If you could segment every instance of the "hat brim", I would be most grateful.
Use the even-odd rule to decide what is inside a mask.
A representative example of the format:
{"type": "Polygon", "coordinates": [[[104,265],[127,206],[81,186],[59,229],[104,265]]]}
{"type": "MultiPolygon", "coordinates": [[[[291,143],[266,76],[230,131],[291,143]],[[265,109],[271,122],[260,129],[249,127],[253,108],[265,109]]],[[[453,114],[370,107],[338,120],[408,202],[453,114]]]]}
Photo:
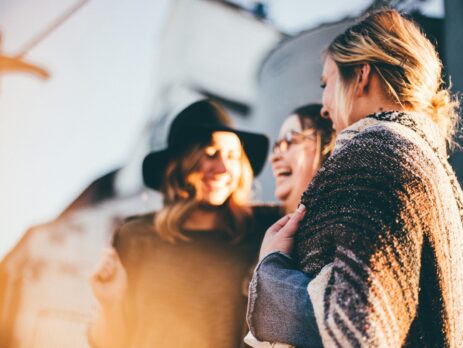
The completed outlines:
{"type": "Polygon", "coordinates": [[[159,190],[163,179],[163,175],[166,169],[166,167],[171,157],[171,151],[168,149],[159,151],[151,152],[144,158],[142,166],[143,179],[146,186],[154,189],[159,190]]]}
{"type": "MultiPolygon", "coordinates": [[[[259,175],[263,168],[267,159],[269,144],[269,140],[265,135],[261,134],[238,130],[227,126],[219,127],[209,127],[202,125],[203,126],[189,127],[189,132],[194,132],[194,128],[209,131],[210,133],[220,131],[232,132],[238,136],[245,152],[248,158],[255,178],[259,175]]],[[[163,150],[151,152],[144,159],[142,167],[143,179],[146,186],[158,190],[160,189],[166,167],[172,156],[172,149],[168,148],[163,150]]]]}

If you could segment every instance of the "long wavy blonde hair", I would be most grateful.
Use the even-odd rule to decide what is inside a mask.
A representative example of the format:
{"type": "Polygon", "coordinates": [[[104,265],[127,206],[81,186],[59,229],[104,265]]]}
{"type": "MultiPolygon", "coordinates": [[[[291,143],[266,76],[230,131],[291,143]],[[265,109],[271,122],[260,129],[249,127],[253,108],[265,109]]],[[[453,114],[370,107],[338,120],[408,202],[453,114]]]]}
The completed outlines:
{"type": "Polygon", "coordinates": [[[361,65],[367,63],[371,65],[372,71],[377,73],[389,95],[406,110],[426,114],[436,123],[449,146],[453,146],[453,138],[455,134],[459,116],[458,114],[459,102],[445,86],[442,77],[442,64],[434,46],[416,24],[410,20],[405,18],[395,10],[381,10],[368,15],[362,20],[335,38],[326,50],[326,54],[336,63],[340,73],[340,79],[335,98],[341,113],[347,116],[352,106],[349,102],[353,93],[358,69],[361,65]]]}
{"type": "MultiPolygon", "coordinates": [[[[154,229],[162,239],[175,243],[178,240],[189,241],[189,238],[182,233],[182,227],[191,214],[200,204],[200,200],[193,184],[188,181],[188,177],[197,170],[201,159],[205,154],[205,148],[211,143],[207,139],[203,142],[195,144],[171,159],[165,170],[161,191],[164,196],[164,207],[154,217],[154,229]]],[[[248,229],[251,218],[251,210],[249,206],[253,176],[252,167],[243,148],[240,156],[241,174],[237,187],[232,193],[226,202],[219,209],[220,218],[216,219],[223,225],[217,227],[225,229],[234,243],[240,241],[248,229]]]]}

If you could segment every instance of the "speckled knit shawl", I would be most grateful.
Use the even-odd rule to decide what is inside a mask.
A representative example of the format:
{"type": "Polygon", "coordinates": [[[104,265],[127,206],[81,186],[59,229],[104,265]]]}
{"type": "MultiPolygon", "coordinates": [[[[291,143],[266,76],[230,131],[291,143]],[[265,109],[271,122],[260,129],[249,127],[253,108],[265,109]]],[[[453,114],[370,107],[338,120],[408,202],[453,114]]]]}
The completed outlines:
{"type": "Polygon", "coordinates": [[[331,347],[463,347],[463,229],[462,224],[463,202],[461,189],[447,160],[445,144],[433,122],[426,116],[394,112],[372,115],[357,122],[340,133],[333,155],[325,164],[302,197],[302,202],[307,206],[307,213],[296,236],[296,257],[301,269],[315,277],[308,289],[324,345],[331,347]]]}

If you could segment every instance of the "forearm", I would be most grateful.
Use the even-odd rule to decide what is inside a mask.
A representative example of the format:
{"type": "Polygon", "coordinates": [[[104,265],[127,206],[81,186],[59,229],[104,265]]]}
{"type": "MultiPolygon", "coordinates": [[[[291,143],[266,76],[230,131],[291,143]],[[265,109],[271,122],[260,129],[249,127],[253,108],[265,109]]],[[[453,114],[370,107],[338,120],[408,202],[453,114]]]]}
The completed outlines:
{"type": "Polygon", "coordinates": [[[307,290],[310,279],[305,273],[296,270],[293,260],[288,256],[281,253],[272,253],[265,257],[255,270],[250,286],[247,318],[250,329],[254,336],[260,340],[285,343],[302,347],[318,347],[322,346],[311,302],[307,290]]]}

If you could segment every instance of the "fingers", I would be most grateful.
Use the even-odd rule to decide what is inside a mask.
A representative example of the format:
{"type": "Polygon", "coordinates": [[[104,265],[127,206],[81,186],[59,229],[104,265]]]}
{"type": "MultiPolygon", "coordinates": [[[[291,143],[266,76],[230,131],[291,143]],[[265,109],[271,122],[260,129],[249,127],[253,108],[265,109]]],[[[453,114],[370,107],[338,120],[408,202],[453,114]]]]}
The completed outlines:
{"type": "Polygon", "coordinates": [[[102,251],[102,256],[96,270],[92,276],[92,281],[106,282],[112,279],[117,272],[118,264],[120,260],[116,251],[112,248],[108,248],[102,251]]]}
{"type": "Polygon", "coordinates": [[[300,222],[303,218],[305,214],[305,206],[301,204],[293,214],[289,214],[285,216],[272,225],[267,231],[262,243],[259,255],[259,260],[261,260],[267,255],[273,252],[278,251],[290,255],[293,247],[294,239],[293,237],[298,228],[300,222]]]}
{"type": "Polygon", "coordinates": [[[290,220],[291,214],[287,214],[281,218],[271,226],[268,228],[266,234],[275,234],[281,230],[287,223],[290,220]]]}
{"type": "Polygon", "coordinates": [[[287,237],[293,237],[296,232],[298,228],[299,224],[304,217],[306,210],[305,206],[303,204],[299,204],[298,208],[297,209],[290,217],[285,225],[280,229],[280,233],[284,234],[286,238],[287,237]]]}

